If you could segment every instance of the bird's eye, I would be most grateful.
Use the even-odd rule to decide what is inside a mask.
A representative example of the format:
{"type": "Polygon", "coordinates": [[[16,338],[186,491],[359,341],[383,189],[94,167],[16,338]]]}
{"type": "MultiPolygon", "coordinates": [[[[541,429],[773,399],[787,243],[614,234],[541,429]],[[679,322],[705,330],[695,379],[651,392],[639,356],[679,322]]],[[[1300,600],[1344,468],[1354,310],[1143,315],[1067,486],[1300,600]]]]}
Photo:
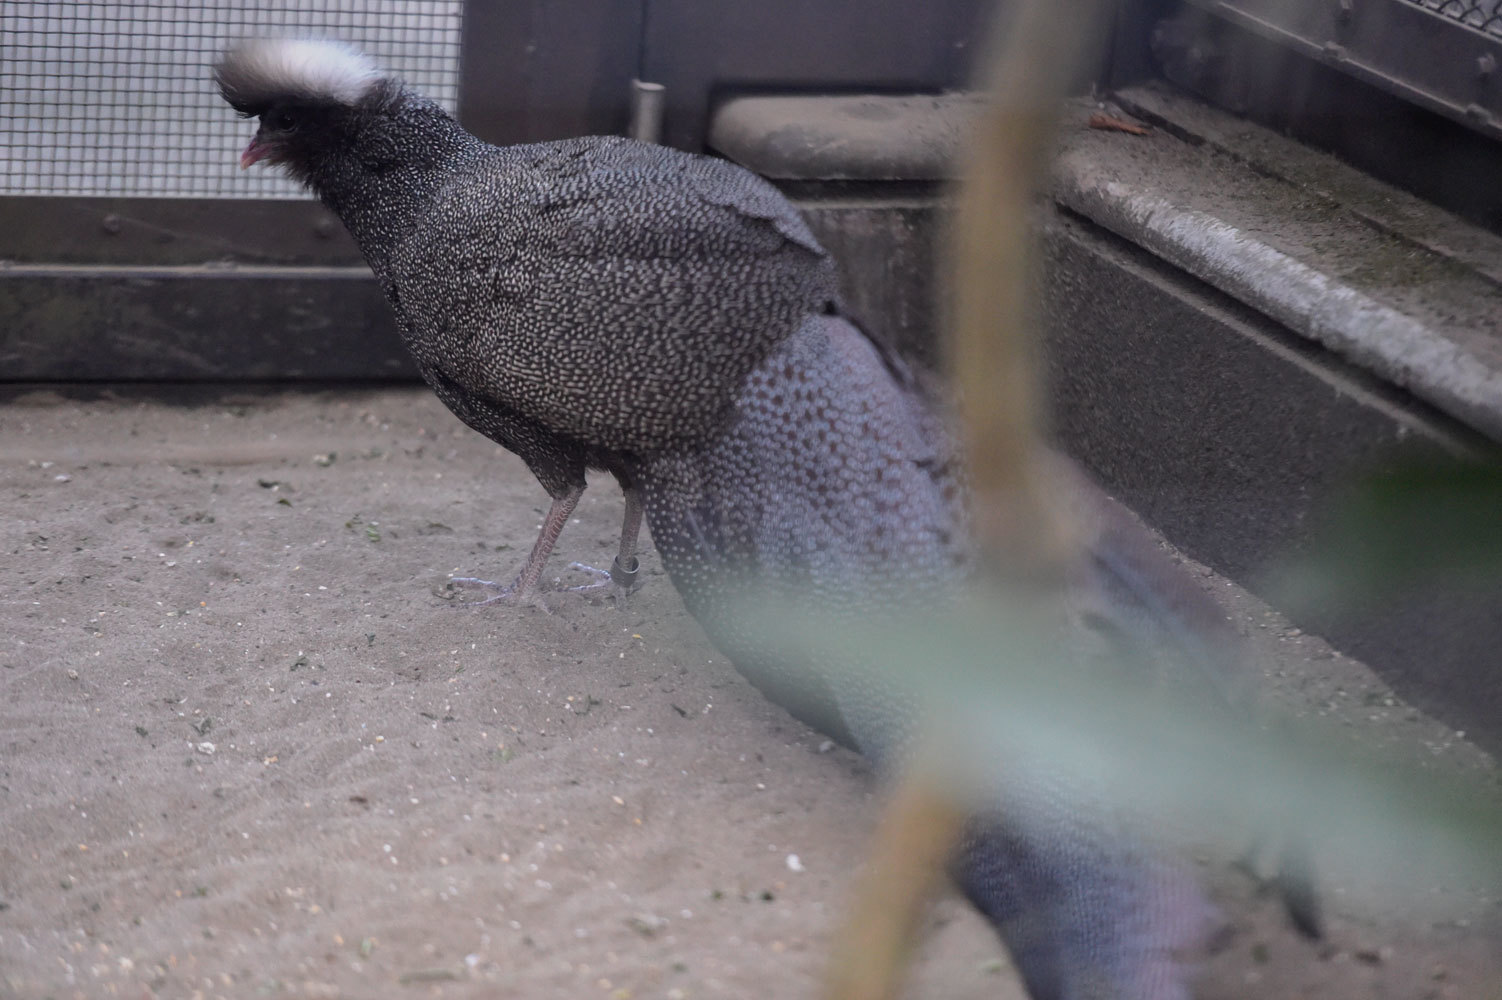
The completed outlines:
{"type": "Polygon", "coordinates": [[[278,108],[267,112],[263,117],[263,124],[268,128],[274,131],[289,132],[295,130],[299,124],[299,120],[296,114],[284,108],[278,108]]]}

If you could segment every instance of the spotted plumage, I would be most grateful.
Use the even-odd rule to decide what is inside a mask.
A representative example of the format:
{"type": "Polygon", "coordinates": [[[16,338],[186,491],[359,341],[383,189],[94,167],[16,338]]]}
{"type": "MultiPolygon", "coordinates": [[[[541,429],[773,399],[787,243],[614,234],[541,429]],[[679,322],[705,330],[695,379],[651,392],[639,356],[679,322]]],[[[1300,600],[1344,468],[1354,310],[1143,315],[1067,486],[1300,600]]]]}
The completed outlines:
{"type": "Polygon", "coordinates": [[[754,612],[773,601],[813,607],[853,624],[876,609],[914,608],[941,601],[964,575],[966,540],[957,465],[942,424],[899,366],[843,317],[814,315],[745,379],[732,422],[708,447],[668,452],[635,466],[657,552],[689,609],[740,670],[776,701],[814,725],[869,753],[878,749],[878,738],[894,727],[873,719],[829,685],[832,664],[799,662],[767,637],[767,623],[754,612]]]}

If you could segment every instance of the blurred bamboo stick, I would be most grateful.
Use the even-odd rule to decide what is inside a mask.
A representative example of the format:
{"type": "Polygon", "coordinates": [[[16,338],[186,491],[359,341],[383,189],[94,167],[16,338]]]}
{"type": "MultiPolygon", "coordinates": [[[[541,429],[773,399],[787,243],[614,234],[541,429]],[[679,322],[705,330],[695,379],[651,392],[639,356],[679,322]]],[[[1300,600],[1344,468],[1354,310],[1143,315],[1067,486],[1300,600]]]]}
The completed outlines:
{"type": "Polygon", "coordinates": [[[941,784],[916,776],[897,785],[885,808],[848,922],[836,937],[825,994],[831,1000],[892,1000],[896,998],[927,902],[963,829],[965,814],[941,784]]]}
{"type": "MultiPolygon", "coordinates": [[[[1072,4],[1017,0],[997,23],[989,49],[988,102],[960,164],[962,181],[948,259],[953,272],[953,332],[949,361],[961,402],[961,430],[971,478],[974,532],[982,567],[995,582],[1018,583],[1044,597],[1062,578],[1077,552],[1076,533],[1050,498],[1049,465],[1041,431],[1041,388],[1029,292],[1033,272],[1027,216],[1048,164],[1059,105],[1084,53],[1103,28],[1104,3],[1093,0],[1072,4]]],[[[837,932],[824,996],[829,1000],[893,1000],[898,994],[922,914],[963,831],[966,811],[922,753],[891,794],[857,887],[848,923],[837,932]]]]}
{"type": "Polygon", "coordinates": [[[1033,195],[1041,186],[1050,160],[1060,104],[1085,55],[1103,32],[1107,4],[1091,1],[1066,4],[1015,0],[1007,17],[999,17],[989,51],[988,103],[960,162],[962,182],[950,245],[953,311],[950,361],[960,401],[961,429],[971,481],[975,539],[985,569],[1009,579],[1054,580],[1076,555],[1075,533],[1051,498],[1049,465],[1042,435],[1042,389],[1032,303],[1033,254],[1028,224],[1033,195]]]}

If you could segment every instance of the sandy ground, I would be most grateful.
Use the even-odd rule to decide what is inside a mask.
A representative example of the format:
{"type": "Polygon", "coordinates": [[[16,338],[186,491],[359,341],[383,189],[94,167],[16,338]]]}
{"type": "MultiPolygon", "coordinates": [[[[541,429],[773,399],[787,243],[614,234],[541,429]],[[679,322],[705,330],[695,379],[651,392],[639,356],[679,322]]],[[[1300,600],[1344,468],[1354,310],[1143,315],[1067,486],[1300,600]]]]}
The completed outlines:
{"type": "MultiPolygon", "coordinates": [[[[864,765],[763,700],[704,639],[648,551],[644,587],[623,607],[560,592],[539,608],[456,608],[444,589],[450,574],[510,578],[534,537],[546,498],[518,460],[458,425],[425,390],[67,398],[51,390],[11,392],[0,404],[0,622],[0,995],[11,997],[812,997],[831,925],[840,912],[879,803],[864,765]]],[[[1206,873],[1232,927],[1204,968],[1202,997],[1502,997],[1502,939],[1495,900],[1459,898],[1449,920],[1349,915],[1335,887],[1329,941],[1300,941],[1247,877],[1220,868],[1206,873]]],[[[1492,762],[1449,730],[1400,704],[1366,669],[1294,630],[1226,582],[1204,573],[1263,655],[1272,694],[1300,711],[1329,715],[1441,767],[1495,773],[1492,762]]],[[[912,995],[971,999],[1021,996],[990,929],[955,899],[936,906],[912,995]]],[[[610,561],[620,499],[607,477],[588,493],[554,560],[610,561]]]]}

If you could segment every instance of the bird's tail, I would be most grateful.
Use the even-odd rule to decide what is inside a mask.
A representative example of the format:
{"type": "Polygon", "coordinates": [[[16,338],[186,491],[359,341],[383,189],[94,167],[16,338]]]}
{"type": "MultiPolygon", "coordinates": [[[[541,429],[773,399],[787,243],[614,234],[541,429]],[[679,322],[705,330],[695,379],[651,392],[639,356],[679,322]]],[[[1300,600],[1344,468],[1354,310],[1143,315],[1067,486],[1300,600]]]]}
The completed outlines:
{"type": "MultiPolygon", "coordinates": [[[[1089,593],[1107,598],[1092,604],[1086,628],[1109,632],[1109,642],[1120,663],[1144,665],[1145,679],[1171,692],[1174,698],[1230,725],[1250,725],[1258,713],[1254,662],[1243,654],[1242,643],[1226,619],[1224,610],[1162,549],[1154,535],[1129,510],[1100,491],[1070,465],[1059,470],[1073,482],[1067,494],[1076,501],[1075,516],[1091,535],[1089,593]]],[[[1292,926],[1308,938],[1322,937],[1322,916],[1315,865],[1307,842],[1298,831],[1275,825],[1258,832],[1258,845],[1278,843],[1278,870],[1271,883],[1280,896],[1292,926]]]]}
{"type": "Polygon", "coordinates": [[[1095,828],[1076,813],[1061,827],[1050,821],[1048,831],[1030,832],[1031,823],[975,819],[953,863],[953,878],[968,898],[998,928],[1032,1000],[1188,1000],[1191,969],[1184,958],[1202,946],[1218,922],[1215,910],[1206,902],[1190,874],[1168,859],[1136,846],[1117,829],[1095,828]]]}

